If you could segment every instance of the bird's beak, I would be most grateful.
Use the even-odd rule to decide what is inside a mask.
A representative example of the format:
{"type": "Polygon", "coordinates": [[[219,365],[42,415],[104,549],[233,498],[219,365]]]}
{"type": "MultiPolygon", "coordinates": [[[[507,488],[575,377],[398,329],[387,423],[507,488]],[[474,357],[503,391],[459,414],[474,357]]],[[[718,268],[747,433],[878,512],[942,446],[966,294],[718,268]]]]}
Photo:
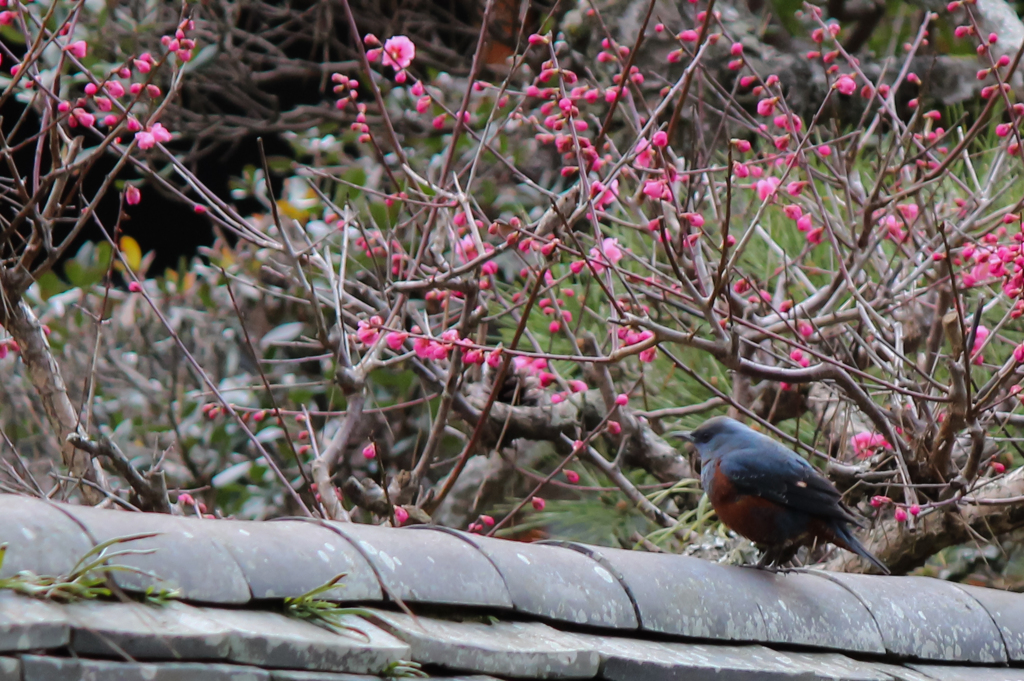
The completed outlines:
{"type": "Polygon", "coordinates": [[[682,439],[690,443],[694,443],[694,440],[690,431],[682,431],[679,435],[682,439]]]}

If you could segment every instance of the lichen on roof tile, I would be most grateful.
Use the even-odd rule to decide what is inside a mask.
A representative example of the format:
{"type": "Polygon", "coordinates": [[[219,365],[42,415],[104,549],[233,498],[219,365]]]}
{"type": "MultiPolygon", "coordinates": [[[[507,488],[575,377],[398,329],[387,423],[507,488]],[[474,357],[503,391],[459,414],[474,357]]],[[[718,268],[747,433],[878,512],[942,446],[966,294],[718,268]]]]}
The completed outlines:
{"type": "Polygon", "coordinates": [[[453,605],[512,609],[512,602],[504,582],[496,569],[481,552],[465,542],[446,533],[384,528],[377,526],[330,522],[325,524],[352,543],[372,565],[378,576],[397,598],[411,603],[436,603],[453,605]]]}
{"type": "Polygon", "coordinates": [[[583,625],[621,629],[637,629],[638,623],[633,605],[623,587],[608,569],[582,553],[562,547],[509,541],[450,531],[477,548],[496,566],[508,588],[514,607],[519,611],[540,617],[583,625]]]}
{"type": "Polygon", "coordinates": [[[379,582],[362,554],[334,532],[313,522],[281,521],[261,523],[257,532],[250,521],[221,520],[204,526],[206,535],[225,548],[238,564],[254,599],[296,597],[315,589],[340,574],[346,575],[336,588],[318,595],[321,599],[343,602],[380,601],[383,597],[379,582]]]}
{"type": "Polygon", "coordinates": [[[820,572],[818,574],[847,588],[863,602],[877,622],[888,652],[908,658],[989,664],[1007,662],[1008,656],[1001,635],[992,618],[977,600],[950,583],[923,577],[886,577],[820,572]]]}

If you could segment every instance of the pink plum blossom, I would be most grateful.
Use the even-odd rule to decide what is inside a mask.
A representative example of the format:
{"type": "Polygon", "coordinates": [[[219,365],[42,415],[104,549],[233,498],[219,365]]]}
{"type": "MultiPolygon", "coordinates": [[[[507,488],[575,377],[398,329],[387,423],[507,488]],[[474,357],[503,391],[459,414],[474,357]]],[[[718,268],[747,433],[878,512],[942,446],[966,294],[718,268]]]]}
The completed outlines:
{"type": "Polygon", "coordinates": [[[376,343],[380,335],[379,327],[384,321],[378,316],[372,316],[369,321],[363,320],[358,323],[356,334],[357,338],[363,345],[370,346],[376,343]]]}
{"type": "Polygon", "coordinates": [[[759,199],[763,202],[776,193],[780,183],[779,177],[769,177],[757,181],[755,186],[759,199]]]}
{"type": "Polygon", "coordinates": [[[990,333],[989,329],[983,325],[979,325],[976,330],[974,342],[971,353],[974,364],[979,365],[983,364],[983,357],[981,353],[986,340],[990,333]]]}
{"type": "Polygon", "coordinates": [[[614,266],[621,260],[624,254],[616,238],[604,238],[599,248],[597,247],[592,248],[590,252],[591,257],[596,261],[593,265],[594,270],[599,274],[604,270],[604,263],[609,263],[614,266]]]}
{"type": "Polygon", "coordinates": [[[410,334],[403,332],[389,332],[386,337],[386,342],[389,348],[394,351],[400,351],[410,334]]]}
{"type": "Polygon", "coordinates": [[[382,64],[385,66],[391,66],[397,71],[405,69],[410,65],[415,57],[416,48],[414,44],[408,37],[399,35],[391,37],[384,43],[382,64]]]}
{"type": "Polygon", "coordinates": [[[614,179],[606,186],[598,181],[592,182],[592,194],[594,194],[594,205],[597,210],[604,210],[618,199],[619,189],[619,183],[618,179],[614,179]]]}
{"type": "Polygon", "coordinates": [[[870,457],[879,449],[893,449],[885,437],[877,433],[863,431],[856,434],[851,437],[851,443],[856,457],[861,459],[870,457]]]}

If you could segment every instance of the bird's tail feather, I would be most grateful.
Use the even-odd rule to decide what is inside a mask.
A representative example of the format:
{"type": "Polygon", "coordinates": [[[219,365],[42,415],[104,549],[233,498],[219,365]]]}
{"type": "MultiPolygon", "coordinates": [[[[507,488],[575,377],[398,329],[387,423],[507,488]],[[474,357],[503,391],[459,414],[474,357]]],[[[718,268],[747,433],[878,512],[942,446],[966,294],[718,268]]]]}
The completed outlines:
{"type": "Polygon", "coordinates": [[[855,553],[873,565],[881,572],[886,575],[891,574],[887,566],[865,548],[849,528],[844,523],[834,523],[835,538],[834,542],[839,546],[855,553]]]}

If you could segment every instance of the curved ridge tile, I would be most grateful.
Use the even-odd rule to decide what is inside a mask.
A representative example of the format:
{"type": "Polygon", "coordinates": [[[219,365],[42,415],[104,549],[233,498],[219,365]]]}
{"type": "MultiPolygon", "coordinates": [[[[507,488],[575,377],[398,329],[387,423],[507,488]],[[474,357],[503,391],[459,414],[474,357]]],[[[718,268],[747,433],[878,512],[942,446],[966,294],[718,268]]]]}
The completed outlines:
{"type": "Polygon", "coordinates": [[[721,576],[705,568],[722,568],[711,563],[683,556],[593,546],[589,548],[593,556],[620,574],[640,613],[640,629],[646,631],[698,638],[721,639],[732,641],[767,641],[767,630],[763,617],[751,599],[751,594],[734,588],[723,589],[714,580],[721,576]]]}
{"type": "Polygon", "coordinates": [[[110,552],[126,549],[149,552],[122,555],[112,559],[109,563],[131,567],[135,570],[111,572],[115,582],[125,591],[144,592],[150,588],[179,589],[181,599],[195,602],[225,604],[245,604],[251,599],[250,590],[237,563],[227,551],[207,535],[212,525],[223,521],[175,517],[162,514],[124,512],[61,504],[60,508],[79,521],[98,544],[111,539],[151,533],[155,535],[111,546],[110,552]]]}
{"type": "Polygon", "coordinates": [[[870,653],[885,652],[882,637],[869,612],[856,598],[837,585],[808,574],[776,574],[765,571],[721,565],[686,556],[650,553],[589,546],[589,551],[620,574],[639,610],[641,630],[697,638],[797,645],[870,653]]]}
{"type": "Polygon", "coordinates": [[[994,621],[1000,632],[1010,661],[1015,662],[1024,662],[1024,594],[956,583],[952,583],[955,587],[964,591],[980,603],[994,621]]]}
{"type": "Polygon", "coordinates": [[[632,601],[621,584],[608,569],[584,553],[560,546],[517,542],[480,536],[443,528],[432,528],[458,537],[481,551],[496,567],[508,588],[515,610],[548,619],[583,625],[620,629],[637,629],[639,625],[632,601]]]}
{"type": "Polygon", "coordinates": [[[884,577],[819,571],[814,573],[846,588],[864,603],[878,624],[887,651],[901,657],[951,662],[1002,663],[1007,662],[1007,652],[996,624],[979,602],[951,583],[924,577],[884,577]]]}
{"type": "Polygon", "coordinates": [[[471,545],[448,533],[416,531],[350,523],[325,522],[324,526],[348,540],[372,566],[380,581],[398,598],[406,602],[512,609],[513,605],[504,581],[498,571],[485,555],[471,545]]]}
{"type": "Polygon", "coordinates": [[[93,544],[84,530],[53,503],[16,495],[0,494],[0,543],[7,543],[8,547],[0,573],[0,577],[8,577],[20,571],[30,571],[38,575],[56,576],[68,574],[82,557],[92,548],[93,544]]]}
{"type": "Polygon", "coordinates": [[[324,584],[340,574],[345,575],[336,588],[318,595],[320,599],[339,602],[381,601],[383,596],[378,580],[366,559],[348,542],[330,530],[313,522],[290,520],[255,523],[247,521],[219,520],[204,526],[205,534],[226,549],[238,564],[254,599],[298,597],[324,584]]]}

